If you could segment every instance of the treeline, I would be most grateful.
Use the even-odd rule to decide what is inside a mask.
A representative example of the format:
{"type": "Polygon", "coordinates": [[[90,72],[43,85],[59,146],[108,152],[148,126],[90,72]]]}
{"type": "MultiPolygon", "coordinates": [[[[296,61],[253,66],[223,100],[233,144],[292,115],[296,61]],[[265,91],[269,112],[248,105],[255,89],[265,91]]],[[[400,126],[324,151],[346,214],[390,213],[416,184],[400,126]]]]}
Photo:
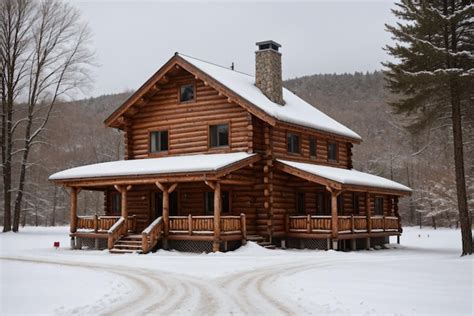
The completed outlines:
{"type": "MultiPolygon", "coordinates": [[[[400,212],[405,224],[417,225],[456,226],[458,222],[452,154],[452,141],[449,134],[439,128],[425,130],[414,136],[403,127],[403,118],[395,117],[387,103],[395,98],[384,87],[383,72],[368,73],[315,75],[292,79],[285,82],[286,87],[324,112],[351,128],[362,136],[364,142],[354,147],[354,167],[404,183],[415,189],[413,197],[401,199],[400,212]]],[[[63,169],[86,164],[121,159],[123,152],[123,138],[121,132],[104,127],[103,120],[129,96],[128,92],[120,94],[108,95],[72,102],[58,104],[43,136],[43,144],[36,147],[31,156],[31,171],[27,180],[22,224],[37,225],[55,225],[68,223],[68,192],[49,183],[47,179],[50,174],[63,169]]],[[[85,191],[80,194],[79,207],[80,215],[100,213],[103,207],[103,195],[85,191]]],[[[469,184],[471,211],[474,207],[474,176],[474,134],[471,130],[465,142],[469,184]]]]}

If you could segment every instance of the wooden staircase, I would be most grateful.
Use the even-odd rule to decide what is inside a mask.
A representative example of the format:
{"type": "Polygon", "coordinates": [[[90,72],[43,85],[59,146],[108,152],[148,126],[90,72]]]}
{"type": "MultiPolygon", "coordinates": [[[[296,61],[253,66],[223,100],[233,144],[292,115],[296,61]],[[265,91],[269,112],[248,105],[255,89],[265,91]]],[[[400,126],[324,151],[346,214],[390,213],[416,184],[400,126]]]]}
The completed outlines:
{"type": "Polygon", "coordinates": [[[141,253],[143,252],[142,245],[142,235],[136,234],[127,234],[119,239],[114,245],[114,246],[111,250],[110,248],[110,253],[121,254],[139,252],[137,253],[141,253]]]}
{"type": "Polygon", "coordinates": [[[275,249],[276,247],[268,241],[267,241],[265,237],[257,235],[247,235],[247,240],[249,241],[256,242],[258,245],[267,249],[275,249]]]}

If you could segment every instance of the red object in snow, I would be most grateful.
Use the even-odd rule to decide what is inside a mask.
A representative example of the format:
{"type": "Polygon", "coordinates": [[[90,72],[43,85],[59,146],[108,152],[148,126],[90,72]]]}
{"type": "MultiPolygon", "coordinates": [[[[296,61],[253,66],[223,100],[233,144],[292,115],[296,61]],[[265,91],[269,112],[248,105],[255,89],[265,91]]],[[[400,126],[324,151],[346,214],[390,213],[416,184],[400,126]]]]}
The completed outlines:
{"type": "Polygon", "coordinates": [[[60,242],[56,242],[58,241],[54,242],[54,246],[55,248],[59,248],[60,246],[60,242]]]}

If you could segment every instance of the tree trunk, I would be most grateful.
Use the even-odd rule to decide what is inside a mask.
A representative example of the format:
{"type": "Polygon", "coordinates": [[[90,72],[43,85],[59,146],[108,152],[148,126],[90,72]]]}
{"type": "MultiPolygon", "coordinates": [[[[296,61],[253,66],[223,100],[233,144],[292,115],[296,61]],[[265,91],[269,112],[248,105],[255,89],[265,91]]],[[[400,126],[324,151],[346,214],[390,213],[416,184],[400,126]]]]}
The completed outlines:
{"type": "Polygon", "coordinates": [[[471,255],[473,251],[473,245],[471,225],[467,201],[467,196],[465,175],[464,166],[463,148],[462,125],[460,102],[457,86],[457,83],[453,80],[451,83],[451,96],[452,118],[453,137],[454,149],[455,171],[456,184],[458,208],[462,239],[462,256],[467,254],[471,255]]]}
{"type": "Polygon", "coordinates": [[[52,208],[51,223],[49,224],[54,227],[56,223],[56,216],[57,200],[57,196],[58,186],[54,186],[53,206],[52,208]]]}
{"type": "Polygon", "coordinates": [[[436,224],[436,220],[435,216],[432,216],[432,224],[435,231],[437,228],[436,224]]]}

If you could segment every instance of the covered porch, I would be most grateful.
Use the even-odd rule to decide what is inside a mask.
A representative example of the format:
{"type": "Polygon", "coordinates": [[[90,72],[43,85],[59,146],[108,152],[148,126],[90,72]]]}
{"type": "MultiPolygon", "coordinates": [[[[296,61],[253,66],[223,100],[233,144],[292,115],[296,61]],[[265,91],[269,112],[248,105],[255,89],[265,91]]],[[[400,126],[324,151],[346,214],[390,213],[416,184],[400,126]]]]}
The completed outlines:
{"type": "Polygon", "coordinates": [[[399,197],[411,194],[411,190],[407,187],[390,180],[369,174],[353,170],[282,160],[278,160],[273,164],[279,172],[295,179],[285,181],[294,182],[300,179],[295,195],[295,212],[286,214],[284,220],[286,240],[297,239],[302,245],[306,241],[313,240],[321,245],[323,249],[351,249],[370,248],[376,241],[387,240],[389,236],[397,236],[398,243],[402,232],[400,216],[398,212],[398,203],[399,197]],[[311,192],[312,200],[300,202],[300,195],[305,196],[305,192],[311,192]],[[302,207],[302,203],[308,203],[315,206],[311,208],[302,207]]]}
{"type": "Polygon", "coordinates": [[[229,208],[229,191],[252,191],[254,184],[252,173],[253,164],[260,160],[259,155],[243,153],[197,155],[111,162],[70,169],[51,176],[50,180],[68,187],[71,193],[70,204],[71,223],[70,227],[71,247],[78,248],[85,246],[96,248],[106,248],[116,253],[135,251],[146,253],[159,246],[166,249],[185,243],[189,249],[191,242],[204,244],[205,251],[224,251],[233,249],[247,240],[247,216],[237,193],[237,201],[229,208]],[[82,190],[99,190],[105,193],[105,216],[78,216],[78,196],[82,190]],[[204,192],[206,208],[196,199],[201,196],[195,192],[204,192]]]}

